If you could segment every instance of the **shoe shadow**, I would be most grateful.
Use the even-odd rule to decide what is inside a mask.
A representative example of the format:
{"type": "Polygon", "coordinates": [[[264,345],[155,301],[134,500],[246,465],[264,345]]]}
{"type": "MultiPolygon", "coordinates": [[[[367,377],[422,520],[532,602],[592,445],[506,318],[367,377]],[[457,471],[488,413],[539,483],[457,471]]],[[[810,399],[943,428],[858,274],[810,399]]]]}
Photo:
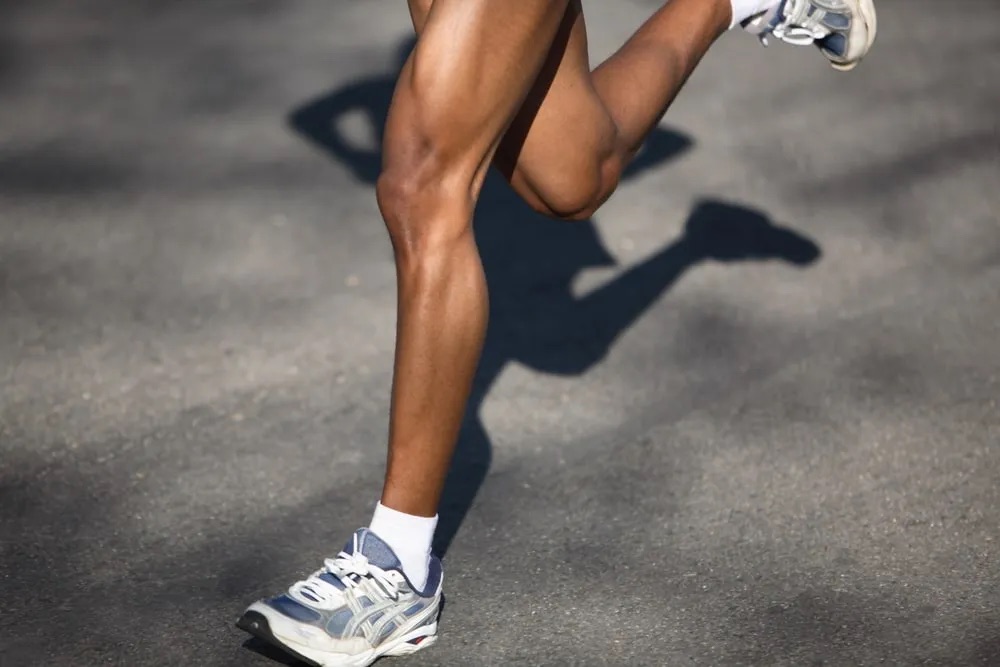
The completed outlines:
{"type": "MultiPolygon", "coordinates": [[[[575,296],[571,283],[583,268],[614,266],[615,261],[602,244],[593,220],[572,223],[550,220],[531,211],[496,174],[490,174],[476,212],[475,231],[490,289],[490,326],[443,498],[434,550],[443,557],[464,520],[489,471],[492,458],[492,441],[481,420],[481,409],[493,385],[507,365],[515,361],[539,372],[580,376],[606,356],[613,343],[688,270],[703,262],[780,261],[804,267],[820,258],[820,249],[812,240],[788,228],[776,226],[762,211],[716,200],[702,201],[692,210],[680,238],[587,295],[575,296]]],[[[360,183],[375,184],[381,163],[382,129],[394,88],[396,71],[350,83],[293,111],[287,120],[293,130],[351,170],[360,183]],[[370,125],[375,141],[370,145],[358,145],[339,130],[340,120],[359,112],[370,125]]],[[[657,167],[692,148],[692,139],[678,132],[657,128],[622,177],[627,181],[657,167]]],[[[409,38],[398,47],[400,67],[414,42],[409,38]]]]}

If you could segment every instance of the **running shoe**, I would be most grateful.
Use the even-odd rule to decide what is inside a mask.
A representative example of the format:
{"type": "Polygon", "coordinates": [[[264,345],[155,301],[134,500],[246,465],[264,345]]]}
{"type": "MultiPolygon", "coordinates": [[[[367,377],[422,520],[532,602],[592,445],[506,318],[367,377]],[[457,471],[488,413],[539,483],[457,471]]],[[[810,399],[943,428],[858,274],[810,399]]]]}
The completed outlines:
{"type": "Polygon", "coordinates": [[[795,45],[816,45],[836,70],[847,71],[853,69],[869,52],[875,40],[877,31],[877,18],[873,0],[783,0],[774,7],[745,21],[742,25],[748,31],[759,36],[766,46],[770,37],[795,45]]]}
{"type": "Polygon", "coordinates": [[[315,667],[366,667],[382,656],[403,656],[425,648],[435,643],[443,577],[441,562],[435,557],[431,558],[428,580],[423,590],[416,590],[404,574],[399,560],[389,546],[368,529],[359,529],[338,557],[325,560],[324,567],[306,579],[293,584],[285,594],[256,602],[249,607],[237,623],[237,627],[315,667]]]}

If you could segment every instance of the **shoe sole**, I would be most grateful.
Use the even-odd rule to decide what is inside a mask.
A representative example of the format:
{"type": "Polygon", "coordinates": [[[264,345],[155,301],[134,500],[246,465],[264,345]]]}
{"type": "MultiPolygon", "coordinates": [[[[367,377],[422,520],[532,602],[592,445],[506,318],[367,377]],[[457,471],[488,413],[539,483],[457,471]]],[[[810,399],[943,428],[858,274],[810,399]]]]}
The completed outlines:
{"type": "Polygon", "coordinates": [[[845,72],[853,70],[860,62],[863,57],[869,52],[873,45],[877,34],[877,13],[874,4],[874,0],[858,0],[858,13],[863,21],[867,29],[867,42],[861,56],[848,63],[839,63],[831,61],[831,64],[834,69],[845,72]]]}
{"type": "Polygon", "coordinates": [[[404,635],[363,653],[352,656],[344,654],[334,654],[310,648],[293,641],[276,636],[266,616],[258,611],[249,610],[236,622],[236,627],[281,650],[311,667],[367,667],[383,656],[401,656],[408,655],[429,647],[436,643],[436,622],[413,630],[404,635]]]}

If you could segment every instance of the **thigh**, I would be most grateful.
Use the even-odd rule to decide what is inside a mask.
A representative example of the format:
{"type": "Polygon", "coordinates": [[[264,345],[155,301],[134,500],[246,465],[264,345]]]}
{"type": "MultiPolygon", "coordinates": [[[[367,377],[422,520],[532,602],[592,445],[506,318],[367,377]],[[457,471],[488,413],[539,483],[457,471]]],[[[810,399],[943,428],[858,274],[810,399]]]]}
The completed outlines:
{"type": "MultiPolygon", "coordinates": [[[[545,209],[541,200],[548,199],[547,194],[567,189],[561,180],[579,179],[581,171],[600,170],[606,159],[616,154],[617,129],[592,83],[585,18],[579,0],[572,0],[566,7],[538,73],[503,138],[495,159],[496,166],[528,202],[545,209]]],[[[418,35],[422,35],[427,18],[432,8],[444,0],[409,0],[410,13],[418,35]]],[[[603,174],[590,175],[600,180],[603,174]]]]}
{"type": "Polygon", "coordinates": [[[437,0],[423,19],[419,38],[399,77],[386,125],[384,162],[386,171],[430,160],[461,182],[471,175],[473,188],[478,188],[501,140],[527,98],[546,61],[549,48],[561,24],[569,0],[437,0]]]}

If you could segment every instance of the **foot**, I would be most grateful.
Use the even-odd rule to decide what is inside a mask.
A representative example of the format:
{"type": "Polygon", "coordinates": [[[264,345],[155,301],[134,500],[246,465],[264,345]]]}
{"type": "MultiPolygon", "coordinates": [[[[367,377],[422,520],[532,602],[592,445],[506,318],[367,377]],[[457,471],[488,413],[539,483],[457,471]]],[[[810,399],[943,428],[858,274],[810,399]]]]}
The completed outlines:
{"type": "Polygon", "coordinates": [[[440,561],[433,556],[427,583],[422,591],[415,590],[403,573],[399,560],[388,546],[368,529],[359,529],[353,539],[336,558],[326,560],[323,568],[305,580],[292,585],[286,594],[256,602],[249,607],[237,623],[238,627],[315,667],[366,667],[382,656],[408,655],[435,643],[443,574],[440,561]]]}
{"type": "Polygon", "coordinates": [[[744,22],[743,27],[752,33],[759,35],[765,46],[769,36],[797,45],[816,45],[836,70],[847,71],[853,69],[871,49],[877,33],[877,22],[874,0],[781,0],[775,7],[744,22]]]}

